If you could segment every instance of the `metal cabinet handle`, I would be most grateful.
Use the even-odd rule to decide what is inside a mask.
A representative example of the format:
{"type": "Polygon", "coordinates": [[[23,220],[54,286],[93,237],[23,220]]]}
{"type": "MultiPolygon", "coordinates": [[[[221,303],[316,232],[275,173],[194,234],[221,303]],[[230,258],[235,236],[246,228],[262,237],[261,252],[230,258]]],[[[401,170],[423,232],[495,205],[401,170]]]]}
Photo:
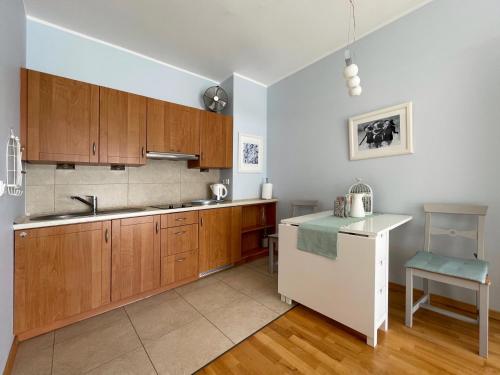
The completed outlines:
{"type": "Polygon", "coordinates": [[[173,233],[176,235],[181,235],[187,232],[185,231],[180,231],[178,232],[173,233]]]}
{"type": "Polygon", "coordinates": [[[143,157],[144,159],[145,154],[145,150],[144,145],[141,150],[142,159],[143,157]]]}
{"type": "Polygon", "coordinates": [[[26,231],[25,233],[24,231],[20,233],[19,236],[23,238],[27,236],[28,235],[26,231]]]}
{"type": "Polygon", "coordinates": [[[176,218],[175,221],[184,221],[188,219],[185,217],[181,218],[176,218]]]}
{"type": "Polygon", "coordinates": [[[203,217],[201,217],[200,220],[200,226],[203,226],[203,217]]]}
{"type": "Polygon", "coordinates": [[[97,143],[93,142],[92,149],[93,155],[97,154],[96,153],[96,144],[97,143]]]}
{"type": "Polygon", "coordinates": [[[157,221],[155,227],[156,233],[159,233],[159,224],[157,221]]]}
{"type": "Polygon", "coordinates": [[[108,243],[109,237],[109,231],[107,228],[105,231],[105,242],[108,243]]]}
{"type": "Polygon", "coordinates": [[[182,262],[186,260],[186,258],[182,258],[180,259],[176,259],[176,262],[182,262]]]}

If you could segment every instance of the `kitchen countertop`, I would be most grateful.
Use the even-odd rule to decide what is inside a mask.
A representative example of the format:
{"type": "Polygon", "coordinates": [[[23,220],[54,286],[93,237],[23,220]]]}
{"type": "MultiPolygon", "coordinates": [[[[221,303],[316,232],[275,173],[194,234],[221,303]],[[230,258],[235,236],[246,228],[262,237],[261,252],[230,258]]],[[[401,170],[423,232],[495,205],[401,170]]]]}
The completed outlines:
{"type": "MultiPolygon", "coordinates": [[[[370,216],[366,216],[364,220],[341,227],[340,232],[347,233],[357,234],[371,237],[376,236],[381,232],[391,230],[399,226],[412,220],[412,216],[406,215],[396,214],[376,213],[376,215],[370,216]]],[[[291,225],[299,225],[308,221],[324,217],[333,215],[333,211],[325,211],[316,213],[292,218],[283,219],[280,223],[291,225]]]]}
{"type": "Polygon", "coordinates": [[[20,230],[55,226],[93,222],[128,218],[155,215],[167,214],[181,212],[202,210],[218,208],[239,206],[277,202],[277,199],[271,199],[267,200],[259,199],[249,199],[245,200],[236,200],[219,203],[203,206],[197,206],[169,209],[159,209],[151,207],[147,207],[144,211],[125,213],[115,213],[92,216],[85,216],[66,219],[61,219],[41,221],[31,221],[29,216],[22,216],[16,219],[13,226],[13,230],[20,230]]]}

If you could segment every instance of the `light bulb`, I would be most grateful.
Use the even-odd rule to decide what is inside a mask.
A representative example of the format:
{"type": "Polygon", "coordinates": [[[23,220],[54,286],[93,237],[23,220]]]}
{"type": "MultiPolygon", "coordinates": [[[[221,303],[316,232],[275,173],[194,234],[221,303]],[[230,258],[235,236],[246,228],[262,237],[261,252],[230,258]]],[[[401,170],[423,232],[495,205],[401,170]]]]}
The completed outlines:
{"type": "Polygon", "coordinates": [[[353,88],[360,85],[360,80],[359,76],[355,75],[347,80],[347,85],[349,88],[353,88]]]}
{"type": "Polygon", "coordinates": [[[344,77],[347,79],[353,77],[357,75],[359,70],[357,65],[355,64],[350,64],[344,68],[344,77]]]}
{"type": "Polygon", "coordinates": [[[357,87],[350,88],[349,91],[349,95],[352,96],[357,96],[361,95],[362,91],[362,87],[360,86],[355,86],[357,87]]]}

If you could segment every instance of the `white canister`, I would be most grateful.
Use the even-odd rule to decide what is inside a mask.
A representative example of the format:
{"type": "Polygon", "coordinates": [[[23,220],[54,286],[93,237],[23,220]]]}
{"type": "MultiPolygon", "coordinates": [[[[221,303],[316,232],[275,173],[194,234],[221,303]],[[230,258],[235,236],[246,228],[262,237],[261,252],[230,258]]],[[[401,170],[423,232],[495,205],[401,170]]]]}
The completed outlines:
{"type": "Polygon", "coordinates": [[[272,199],[272,183],[269,183],[267,178],[266,181],[262,186],[262,191],[261,198],[264,199],[272,199]]]}

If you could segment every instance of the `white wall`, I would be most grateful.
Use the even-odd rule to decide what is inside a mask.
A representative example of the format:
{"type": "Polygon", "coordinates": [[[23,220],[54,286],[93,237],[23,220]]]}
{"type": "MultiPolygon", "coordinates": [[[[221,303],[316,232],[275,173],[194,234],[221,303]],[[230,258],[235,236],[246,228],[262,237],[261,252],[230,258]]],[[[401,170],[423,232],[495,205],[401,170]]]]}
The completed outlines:
{"type": "MultiPolygon", "coordinates": [[[[5,153],[4,146],[10,133],[12,127],[17,135],[19,133],[19,68],[25,65],[25,14],[22,0],[0,1],[0,148],[0,180],[5,180],[5,153]]],[[[4,368],[9,353],[13,338],[13,240],[12,223],[16,217],[22,215],[24,208],[24,197],[13,197],[5,195],[0,198],[0,323],[0,371],[4,368]]]]}
{"type": "Polygon", "coordinates": [[[232,107],[234,126],[233,151],[233,184],[232,189],[233,199],[246,199],[259,197],[261,185],[267,174],[267,88],[243,77],[236,74],[233,77],[233,103],[232,107]],[[239,173],[238,160],[239,134],[245,134],[261,136],[264,141],[264,163],[262,172],[258,173],[239,173]]]}
{"type": "Polygon", "coordinates": [[[212,81],[136,55],[132,53],[44,24],[31,20],[27,20],[27,51],[26,62],[27,68],[113,88],[189,106],[203,108],[201,95],[207,88],[217,83],[212,81]]]}
{"type": "MultiPolygon", "coordinates": [[[[289,201],[293,199],[319,199],[323,208],[332,208],[335,196],[345,193],[356,177],[363,177],[374,189],[375,210],[381,212],[407,213],[414,216],[413,222],[391,233],[390,264],[390,279],[404,285],[404,262],[423,246],[423,202],[469,202],[489,205],[486,229],[486,245],[492,283],[491,306],[500,311],[500,230],[500,170],[498,166],[500,151],[500,32],[499,26],[500,2],[493,0],[435,0],[422,8],[359,40],[354,48],[364,93],[359,97],[349,98],[342,74],[344,64],[342,51],[333,54],[268,88],[268,126],[269,158],[268,169],[278,197],[281,217],[287,214],[289,201]],[[415,154],[411,155],[356,161],[348,161],[348,117],[407,101],[413,101],[415,154]]],[[[435,249],[450,255],[472,257],[472,249],[457,240],[449,250],[442,250],[443,243],[437,243],[435,249]]],[[[472,294],[446,287],[439,292],[472,302],[472,294]]]]}

